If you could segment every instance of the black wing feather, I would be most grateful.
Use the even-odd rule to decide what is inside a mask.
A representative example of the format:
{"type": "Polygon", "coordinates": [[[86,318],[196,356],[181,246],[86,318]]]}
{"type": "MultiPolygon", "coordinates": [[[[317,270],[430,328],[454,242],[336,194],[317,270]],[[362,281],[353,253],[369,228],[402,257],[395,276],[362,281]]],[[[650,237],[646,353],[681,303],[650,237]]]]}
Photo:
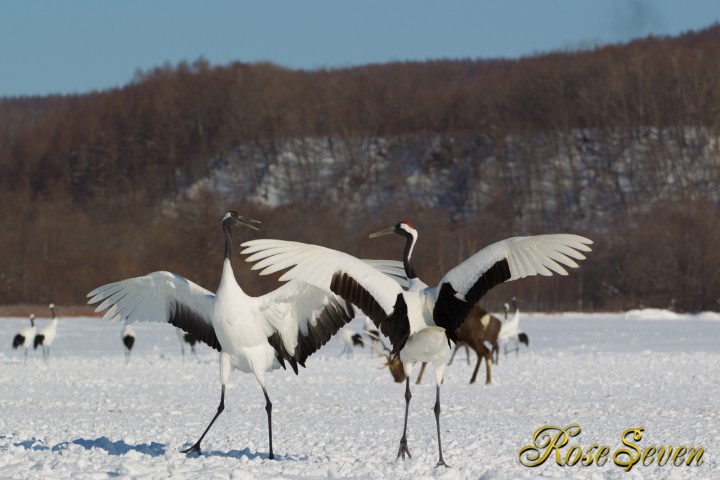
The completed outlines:
{"type": "Polygon", "coordinates": [[[275,350],[275,355],[283,369],[286,369],[285,359],[286,361],[287,359],[296,375],[298,374],[297,361],[289,353],[286,349],[281,338],[280,334],[276,331],[272,335],[268,337],[268,342],[275,350]]]}
{"type": "Polygon", "coordinates": [[[473,306],[492,288],[506,281],[511,278],[509,264],[505,258],[496,263],[478,278],[478,279],[465,295],[465,301],[456,297],[457,292],[450,283],[442,283],[433,311],[433,319],[436,325],[445,328],[448,339],[457,343],[456,330],[462,323],[468,315],[473,306]]]}
{"type": "Polygon", "coordinates": [[[218,351],[223,351],[214,331],[212,324],[208,323],[203,317],[184,304],[172,302],[170,317],[167,322],[192,335],[199,340],[205,343],[218,351]]]}
{"type": "Polygon", "coordinates": [[[18,334],[14,337],[12,347],[13,345],[13,349],[16,349],[20,346],[24,344],[25,338],[22,334],[18,334]]]}
{"type": "Polygon", "coordinates": [[[392,353],[397,353],[403,348],[410,334],[410,328],[407,313],[407,306],[402,294],[398,294],[392,313],[388,316],[383,309],[362,285],[346,273],[339,271],[333,275],[330,288],[332,292],[350,302],[361,309],[365,315],[369,317],[385,336],[389,338],[393,346],[392,353]]]}
{"type": "Polygon", "coordinates": [[[268,338],[268,342],[275,348],[277,357],[284,369],[285,367],[283,359],[288,361],[296,374],[298,373],[297,365],[304,367],[308,357],[322,346],[341,328],[355,317],[354,309],[348,302],[332,299],[324,308],[315,320],[315,326],[308,322],[308,331],[306,335],[299,331],[294,355],[290,355],[284,346],[282,340],[277,332],[268,338]]]}
{"type": "Polygon", "coordinates": [[[45,336],[44,334],[39,334],[35,336],[34,341],[34,349],[37,349],[37,347],[43,345],[44,340],[45,336]]]}

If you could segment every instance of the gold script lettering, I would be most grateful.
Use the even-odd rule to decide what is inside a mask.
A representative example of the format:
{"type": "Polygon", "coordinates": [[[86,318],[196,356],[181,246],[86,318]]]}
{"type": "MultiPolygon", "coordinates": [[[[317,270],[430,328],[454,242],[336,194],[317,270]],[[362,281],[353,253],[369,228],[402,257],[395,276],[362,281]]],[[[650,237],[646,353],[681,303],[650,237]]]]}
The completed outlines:
{"type": "Polygon", "coordinates": [[[625,446],[630,447],[635,451],[636,455],[634,456],[631,450],[627,448],[623,448],[616,450],[613,456],[613,461],[617,466],[624,467],[626,472],[630,471],[635,464],[641,459],[641,449],[635,444],[631,440],[638,441],[642,440],[642,432],[644,431],[644,427],[637,427],[639,428],[629,429],[624,432],[622,436],[622,442],[625,446]],[[620,457],[625,455],[627,456],[627,460],[620,457]],[[627,437],[633,437],[630,439],[627,437]]]}
{"type": "Polygon", "coordinates": [[[557,464],[562,466],[565,465],[560,449],[566,445],[570,437],[577,436],[581,430],[579,424],[571,424],[564,428],[553,425],[544,426],[537,430],[533,436],[533,444],[522,447],[519,452],[519,460],[524,466],[533,467],[541,465],[546,461],[550,454],[554,451],[557,464]]]}

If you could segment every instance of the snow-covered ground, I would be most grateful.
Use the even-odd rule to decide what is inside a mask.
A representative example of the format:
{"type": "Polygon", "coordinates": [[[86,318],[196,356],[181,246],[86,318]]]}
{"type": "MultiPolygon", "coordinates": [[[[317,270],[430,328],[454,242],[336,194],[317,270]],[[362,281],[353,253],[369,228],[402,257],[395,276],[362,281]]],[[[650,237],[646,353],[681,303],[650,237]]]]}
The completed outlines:
{"type": "MultiPolygon", "coordinates": [[[[444,460],[453,468],[435,468],[437,452],[432,374],[420,386],[412,385],[408,442],[412,460],[395,460],[402,427],[404,385],[394,383],[379,357],[357,348],[354,358],[337,357],[342,347],[337,337],[312,357],[298,376],[282,369],[268,376],[268,391],[273,404],[273,429],[276,460],[268,460],[265,402],[255,378],[235,371],[228,386],[225,410],[203,443],[205,455],[188,457],[177,451],[195,441],[215,412],[220,394],[217,357],[208,347],[200,347],[199,361],[181,358],[179,341],[171,326],[143,323],[134,325],[138,337],[130,364],[125,364],[119,326],[88,318],[61,318],[49,364],[44,364],[40,352],[31,352],[25,365],[22,352],[9,348],[15,332],[29,323],[23,318],[0,319],[0,408],[0,478],[379,478],[508,479],[541,477],[591,479],[612,478],[720,478],[720,315],[683,316],[661,311],[637,311],[624,314],[523,315],[520,323],[530,337],[530,348],[502,358],[493,371],[493,385],[484,386],[484,364],[477,384],[468,385],[473,366],[467,366],[463,352],[448,369],[441,393],[444,460]],[[558,466],[553,457],[538,467],[524,467],[518,460],[519,449],[532,443],[533,432],[545,425],[565,426],[577,422],[583,430],[565,446],[610,445],[611,452],[621,447],[621,434],[632,427],[645,427],[640,445],[704,446],[701,466],[636,466],[627,474],[610,460],[603,466],[558,466]]],[[[350,325],[360,330],[359,319],[350,325]]]]}

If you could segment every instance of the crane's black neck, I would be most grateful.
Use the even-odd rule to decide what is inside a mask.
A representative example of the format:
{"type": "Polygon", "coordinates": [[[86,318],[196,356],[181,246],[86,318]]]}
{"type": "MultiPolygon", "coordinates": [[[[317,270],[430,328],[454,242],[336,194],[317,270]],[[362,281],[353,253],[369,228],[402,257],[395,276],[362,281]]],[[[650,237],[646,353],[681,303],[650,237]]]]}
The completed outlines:
{"type": "Polygon", "coordinates": [[[56,315],[55,310],[53,307],[52,309],[50,309],[51,311],[53,321],[55,318],[56,320],[56,315]]]}
{"type": "Polygon", "coordinates": [[[231,230],[229,225],[223,224],[223,228],[225,241],[225,259],[230,260],[232,256],[232,239],[231,230]]]}
{"type": "Polygon", "coordinates": [[[411,262],[411,256],[412,252],[416,239],[416,237],[409,233],[406,232],[402,235],[406,237],[406,242],[403,255],[403,260],[404,268],[407,279],[414,279],[418,277],[411,262]]]}
{"type": "Polygon", "coordinates": [[[32,327],[36,326],[35,325],[34,322],[34,318],[32,317],[30,318],[31,326],[32,327]]]}

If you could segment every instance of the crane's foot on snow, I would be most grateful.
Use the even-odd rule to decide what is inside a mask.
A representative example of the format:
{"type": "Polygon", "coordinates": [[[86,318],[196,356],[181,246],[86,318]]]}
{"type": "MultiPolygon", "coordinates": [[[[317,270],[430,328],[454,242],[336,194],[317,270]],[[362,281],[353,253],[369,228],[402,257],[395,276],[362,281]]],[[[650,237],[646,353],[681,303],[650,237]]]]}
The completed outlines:
{"type": "Polygon", "coordinates": [[[401,456],[404,461],[405,459],[406,454],[408,458],[412,459],[412,458],[407,446],[407,441],[405,437],[403,437],[400,442],[400,446],[398,452],[397,459],[401,458],[401,456]]]}
{"type": "Polygon", "coordinates": [[[197,453],[198,456],[201,456],[202,454],[200,447],[200,443],[199,442],[184,450],[180,450],[180,453],[183,453],[189,455],[193,453],[197,453]]]}
{"type": "Polygon", "coordinates": [[[445,461],[441,458],[436,465],[435,468],[437,468],[441,466],[443,466],[447,468],[451,468],[444,462],[445,461]]]}

